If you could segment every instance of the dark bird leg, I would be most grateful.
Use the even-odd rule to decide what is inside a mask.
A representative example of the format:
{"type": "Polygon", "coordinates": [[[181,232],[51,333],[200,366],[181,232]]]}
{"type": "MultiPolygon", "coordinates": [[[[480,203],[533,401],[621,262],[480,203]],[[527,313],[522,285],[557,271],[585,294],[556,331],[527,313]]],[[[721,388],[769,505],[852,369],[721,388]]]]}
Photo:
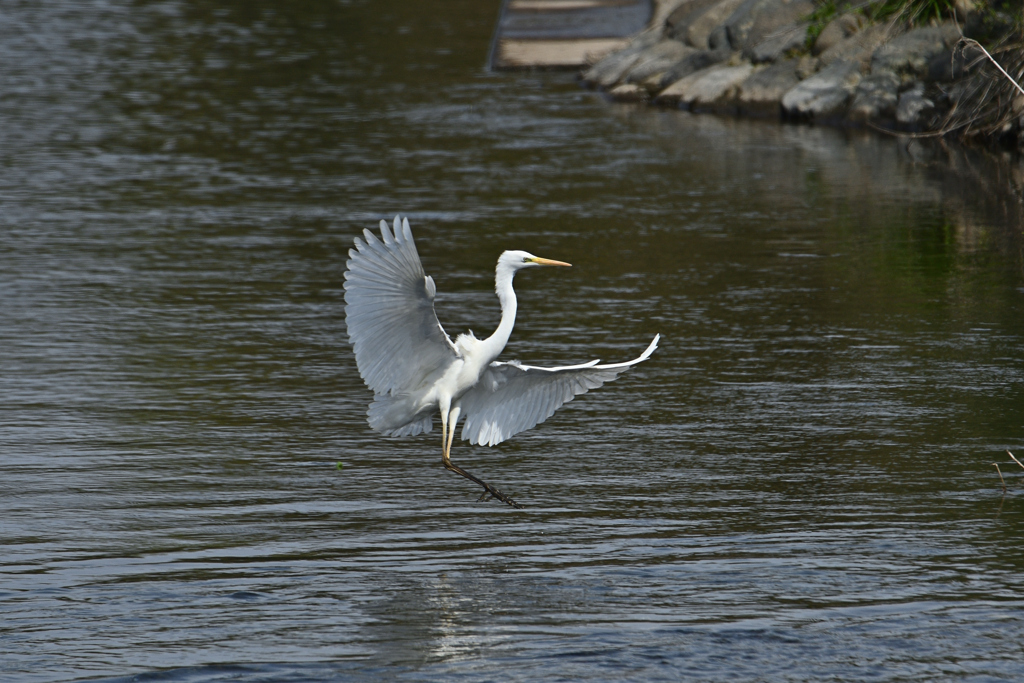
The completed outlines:
{"type": "Polygon", "coordinates": [[[517,509],[525,508],[494,487],[479,479],[450,461],[450,450],[455,434],[455,428],[457,424],[459,415],[459,408],[455,407],[450,413],[443,407],[441,411],[442,423],[442,461],[445,468],[466,478],[483,487],[485,491],[477,501],[482,502],[489,495],[517,509]]]}
{"type": "Polygon", "coordinates": [[[485,491],[478,500],[482,501],[489,495],[517,509],[524,509],[523,505],[519,504],[496,488],[474,476],[465,470],[451,462],[447,454],[443,455],[443,464],[446,469],[457,473],[483,487],[485,491]]]}

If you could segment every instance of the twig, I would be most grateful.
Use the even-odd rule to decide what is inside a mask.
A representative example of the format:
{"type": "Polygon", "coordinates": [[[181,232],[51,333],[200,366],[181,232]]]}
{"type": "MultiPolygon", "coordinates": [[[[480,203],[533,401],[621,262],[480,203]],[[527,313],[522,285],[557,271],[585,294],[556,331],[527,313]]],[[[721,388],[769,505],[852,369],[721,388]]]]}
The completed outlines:
{"type": "Polygon", "coordinates": [[[991,463],[997,470],[997,472],[1001,481],[1003,493],[1005,495],[1007,488],[999,467],[998,463],[991,463]]]}
{"type": "Polygon", "coordinates": [[[879,132],[897,137],[918,138],[932,138],[941,137],[955,128],[947,130],[945,129],[937,131],[922,133],[904,132],[884,127],[876,124],[869,120],[865,122],[867,126],[874,129],[879,132]]]}
{"type": "Polygon", "coordinates": [[[1003,68],[979,42],[972,39],[965,38],[961,38],[960,43],[967,45],[972,45],[981,50],[984,54],[996,67],[1013,85],[1024,96],[1024,88],[1006,72],[1003,68]]]}
{"type": "Polygon", "coordinates": [[[1016,458],[1013,453],[1008,450],[1006,451],[1008,455],[1019,465],[1023,468],[1024,468],[1024,463],[1020,463],[1022,462],[1016,458]]]}
{"type": "MultiPolygon", "coordinates": [[[[893,130],[876,124],[870,121],[865,121],[868,126],[882,133],[897,137],[914,138],[941,138],[952,132],[964,127],[968,126],[982,119],[984,115],[979,115],[968,120],[952,126],[947,126],[935,131],[918,133],[893,130]]],[[[953,112],[946,118],[949,120],[953,112]]]]}

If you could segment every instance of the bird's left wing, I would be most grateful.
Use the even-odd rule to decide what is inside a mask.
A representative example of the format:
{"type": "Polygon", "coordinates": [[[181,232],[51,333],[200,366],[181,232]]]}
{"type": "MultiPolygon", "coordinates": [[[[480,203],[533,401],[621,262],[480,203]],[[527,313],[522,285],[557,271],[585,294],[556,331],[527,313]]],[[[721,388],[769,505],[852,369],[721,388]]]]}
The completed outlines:
{"type": "Polygon", "coordinates": [[[393,234],[384,220],[380,223],[383,242],[368,230],[364,230],[364,239],[355,238],[356,248],[349,251],[350,258],[345,275],[345,309],[348,334],[353,347],[359,372],[369,388],[379,395],[415,389],[433,373],[446,367],[458,357],[457,351],[436,317],[433,302],[436,291],[432,278],[425,276],[407,219],[400,221],[396,215],[393,234]]]}
{"type": "Polygon", "coordinates": [[[661,335],[657,336],[638,358],[623,363],[599,365],[597,360],[582,365],[553,368],[541,368],[512,363],[494,362],[485,370],[477,384],[460,398],[461,411],[466,417],[462,432],[462,439],[478,445],[495,445],[546,420],[561,406],[575,397],[615,379],[628,368],[647,359],[657,347],[661,335]]]}

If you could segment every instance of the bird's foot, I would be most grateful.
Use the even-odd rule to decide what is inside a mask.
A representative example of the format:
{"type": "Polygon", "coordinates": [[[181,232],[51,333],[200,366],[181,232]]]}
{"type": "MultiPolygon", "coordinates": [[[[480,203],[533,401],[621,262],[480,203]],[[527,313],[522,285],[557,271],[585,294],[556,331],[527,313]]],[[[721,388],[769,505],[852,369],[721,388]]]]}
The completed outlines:
{"type": "Polygon", "coordinates": [[[517,509],[524,509],[524,506],[517,503],[511,498],[494,487],[481,480],[460,467],[451,462],[450,459],[444,458],[443,463],[446,469],[455,472],[476,483],[484,488],[484,492],[478,500],[478,503],[486,500],[488,496],[495,498],[517,509]]]}
{"type": "Polygon", "coordinates": [[[511,506],[516,509],[524,509],[524,506],[516,502],[511,498],[494,487],[488,484],[484,484],[484,493],[478,498],[477,502],[482,502],[489,497],[495,498],[511,506]]]}

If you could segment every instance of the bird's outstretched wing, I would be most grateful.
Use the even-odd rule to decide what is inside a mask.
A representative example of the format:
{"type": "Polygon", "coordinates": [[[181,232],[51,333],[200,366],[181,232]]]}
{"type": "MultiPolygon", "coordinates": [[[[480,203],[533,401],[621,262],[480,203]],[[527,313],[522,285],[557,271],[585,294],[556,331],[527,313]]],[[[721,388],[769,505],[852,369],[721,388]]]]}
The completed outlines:
{"type": "Polygon", "coordinates": [[[384,220],[380,224],[383,242],[368,230],[364,230],[364,239],[355,238],[356,249],[350,249],[345,278],[346,324],[360,374],[369,388],[379,395],[416,389],[433,373],[446,367],[458,357],[455,347],[437,319],[433,304],[436,289],[432,278],[425,276],[407,219],[400,221],[396,215],[393,234],[384,220]]]}
{"type": "Polygon", "coordinates": [[[485,370],[477,384],[460,398],[461,411],[466,417],[462,432],[462,439],[478,445],[495,445],[546,420],[561,406],[575,397],[615,379],[628,368],[647,359],[657,347],[661,335],[657,336],[638,358],[623,363],[599,365],[597,360],[582,365],[552,368],[541,368],[512,363],[494,362],[485,370]]]}

